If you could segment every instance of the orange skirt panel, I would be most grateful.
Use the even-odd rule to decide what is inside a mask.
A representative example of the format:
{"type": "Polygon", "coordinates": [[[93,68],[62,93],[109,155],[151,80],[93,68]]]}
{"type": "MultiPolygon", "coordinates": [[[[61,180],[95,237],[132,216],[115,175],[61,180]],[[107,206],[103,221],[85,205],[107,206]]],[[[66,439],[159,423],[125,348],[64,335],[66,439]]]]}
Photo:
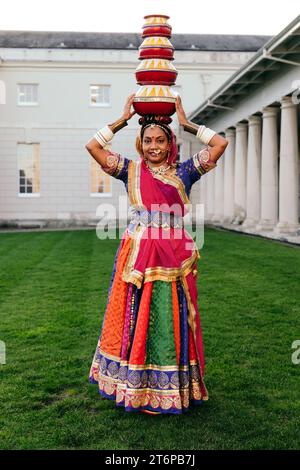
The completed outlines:
{"type": "Polygon", "coordinates": [[[130,251],[132,239],[128,237],[121,248],[117,263],[115,276],[112,287],[110,298],[104,320],[100,348],[110,355],[119,356],[121,353],[122,340],[126,306],[128,284],[122,280],[122,273],[128,256],[130,251]]]}

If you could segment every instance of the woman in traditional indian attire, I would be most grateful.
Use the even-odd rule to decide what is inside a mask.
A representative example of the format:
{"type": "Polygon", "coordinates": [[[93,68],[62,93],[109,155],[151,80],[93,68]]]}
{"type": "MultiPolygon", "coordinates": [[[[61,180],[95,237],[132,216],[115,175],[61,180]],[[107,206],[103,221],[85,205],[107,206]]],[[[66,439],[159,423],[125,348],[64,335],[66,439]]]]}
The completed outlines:
{"type": "Polygon", "coordinates": [[[184,227],[183,220],[189,200],[189,195],[192,185],[214,167],[227,146],[227,140],[204,126],[200,127],[187,120],[180,97],[177,98],[176,109],[179,123],[184,129],[198,135],[205,135],[210,146],[181,163],[176,163],[177,157],[176,137],[164,118],[155,116],[140,118],[141,128],[136,145],[140,155],[140,161],[134,161],[104,148],[116,131],[120,130],[135,113],[131,107],[135,95],[131,95],[127,100],[122,118],[114,123],[100,130],[86,145],[87,150],[108,174],[122,181],[125,185],[134,215],[123,235],[116,253],[102,328],[91,367],[89,381],[98,385],[100,394],[104,397],[115,400],[116,405],[124,407],[126,411],[140,411],[152,414],[168,413],[179,414],[188,409],[191,403],[198,404],[208,399],[204,378],[205,363],[200,319],[197,302],[197,262],[200,256],[195,243],[184,227]]]}

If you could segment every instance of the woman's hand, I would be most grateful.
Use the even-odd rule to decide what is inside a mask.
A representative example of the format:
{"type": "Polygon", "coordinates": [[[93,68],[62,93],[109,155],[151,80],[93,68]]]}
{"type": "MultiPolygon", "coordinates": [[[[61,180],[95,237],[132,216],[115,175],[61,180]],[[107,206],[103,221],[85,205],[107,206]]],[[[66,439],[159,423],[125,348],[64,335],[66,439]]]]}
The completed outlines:
{"type": "Polygon", "coordinates": [[[178,120],[180,125],[183,125],[187,123],[188,121],[184,110],[182,104],[181,97],[178,95],[177,95],[175,104],[178,120]]]}
{"type": "Polygon", "coordinates": [[[135,93],[132,93],[127,99],[123,112],[122,119],[129,120],[136,112],[134,109],[132,112],[131,108],[135,95],[135,93]]]}

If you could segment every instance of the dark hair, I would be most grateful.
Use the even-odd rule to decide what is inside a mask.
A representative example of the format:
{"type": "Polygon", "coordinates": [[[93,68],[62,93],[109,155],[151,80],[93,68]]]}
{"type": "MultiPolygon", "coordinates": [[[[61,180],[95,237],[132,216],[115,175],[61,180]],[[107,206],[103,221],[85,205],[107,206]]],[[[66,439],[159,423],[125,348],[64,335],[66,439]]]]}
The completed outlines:
{"type": "Polygon", "coordinates": [[[145,130],[148,127],[152,124],[156,124],[160,126],[165,132],[169,142],[171,139],[171,130],[169,126],[170,122],[172,122],[172,119],[168,116],[167,116],[145,115],[147,116],[142,116],[139,120],[139,124],[141,125],[140,136],[141,141],[142,141],[145,130]]]}

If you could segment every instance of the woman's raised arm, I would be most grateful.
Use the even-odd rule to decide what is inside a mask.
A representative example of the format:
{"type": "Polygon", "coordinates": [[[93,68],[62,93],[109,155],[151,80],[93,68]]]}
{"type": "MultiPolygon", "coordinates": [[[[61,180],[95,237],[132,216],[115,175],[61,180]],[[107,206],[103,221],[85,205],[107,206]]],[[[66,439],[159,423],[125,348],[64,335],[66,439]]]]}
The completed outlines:
{"type": "Polygon", "coordinates": [[[90,154],[101,166],[104,171],[108,173],[113,173],[117,165],[118,161],[118,157],[110,152],[109,150],[105,150],[105,145],[112,139],[114,134],[119,130],[127,125],[127,121],[135,114],[135,111],[131,111],[131,107],[136,93],[132,93],[127,99],[122,116],[119,120],[99,130],[90,141],[86,144],[86,148],[90,154]]]}
{"type": "Polygon", "coordinates": [[[189,121],[188,120],[182,105],[181,98],[177,96],[176,106],[176,110],[178,118],[179,124],[183,126],[185,130],[197,136],[199,139],[201,141],[209,146],[210,161],[214,163],[221,157],[225,150],[229,142],[225,138],[204,126],[199,126],[196,124],[189,121]]]}

